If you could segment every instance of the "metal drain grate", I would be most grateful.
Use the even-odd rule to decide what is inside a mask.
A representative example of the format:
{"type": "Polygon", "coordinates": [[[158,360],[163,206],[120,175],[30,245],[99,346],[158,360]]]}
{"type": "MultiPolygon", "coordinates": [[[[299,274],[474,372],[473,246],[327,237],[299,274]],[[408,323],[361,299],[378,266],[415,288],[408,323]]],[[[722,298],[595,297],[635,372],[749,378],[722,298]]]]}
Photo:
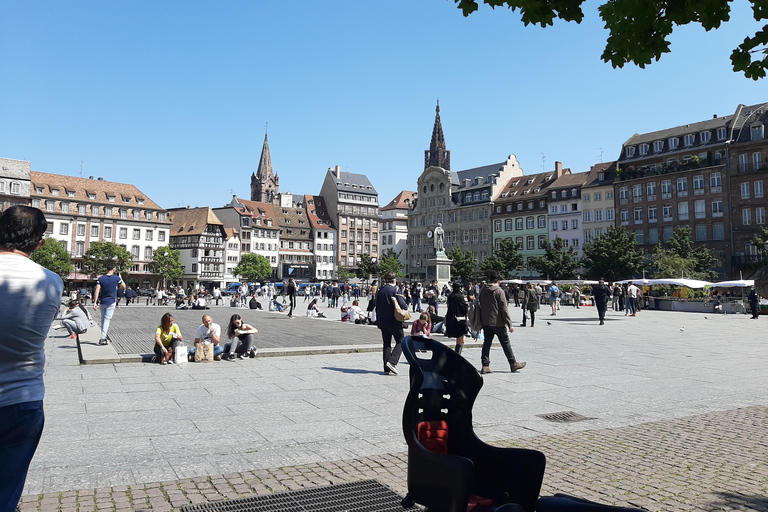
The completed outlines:
{"type": "MultiPolygon", "coordinates": [[[[333,512],[400,512],[404,510],[400,504],[403,498],[375,480],[366,480],[359,482],[289,491],[267,495],[183,506],[181,512],[333,512]]],[[[421,510],[416,507],[408,510],[421,510]]]]}
{"type": "Polygon", "coordinates": [[[595,419],[595,418],[586,417],[575,412],[571,411],[563,411],[565,412],[560,412],[537,415],[539,417],[548,421],[554,422],[565,423],[576,422],[595,419]]]}

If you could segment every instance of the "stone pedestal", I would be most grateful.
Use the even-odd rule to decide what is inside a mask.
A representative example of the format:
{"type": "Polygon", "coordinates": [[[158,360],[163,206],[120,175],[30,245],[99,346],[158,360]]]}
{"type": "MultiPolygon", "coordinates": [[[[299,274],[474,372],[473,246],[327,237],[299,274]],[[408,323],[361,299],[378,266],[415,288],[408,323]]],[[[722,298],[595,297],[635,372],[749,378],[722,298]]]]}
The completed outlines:
{"type": "Polygon", "coordinates": [[[426,260],[426,281],[425,285],[433,280],[437,280],[438,284],[438,290],[441,290],[443,285],[451,283],[451,268],[452,260],[440,254],[439,256],[432,258],[426,260]]]}

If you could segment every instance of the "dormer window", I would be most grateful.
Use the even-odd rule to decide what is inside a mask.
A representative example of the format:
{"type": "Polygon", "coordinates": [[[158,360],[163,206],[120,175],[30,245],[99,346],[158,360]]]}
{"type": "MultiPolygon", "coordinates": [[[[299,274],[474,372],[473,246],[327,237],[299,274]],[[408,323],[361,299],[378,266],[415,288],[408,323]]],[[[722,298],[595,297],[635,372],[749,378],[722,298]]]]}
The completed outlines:
{"type": "Polygon", "coordinates": [[[108,196],[108,201],[112,203],[114,203],[116,198],[115,197],[114,195],[110,195],[112,196],[108,196]]]}
{"type": "Polygon", "coordinates": [[[694,143],[694,135],[692,134],[686,134],[684,137],[684,146],[687,147],[692,146],[694,143]]]}
{"type": "Polygon", "coordinates": [[[91,200],[95,200],[96,198],[96,194],[94,193],[88,192],[87,195],[88,199],[91,200]]]}
{"type": "Polygon", "coordinates": [[[36,187],[35,189],[36,193],[41,194],[45,193],[44,192],[44,187],[36,187]]]}
{"type": "Polygon", "coordinates": [[[144,205],[145,201],[143,198],[138,198],[140,199],[137,199],[139,205],[144,205]]]}
{"type": "Polygon", "coordinates": [[[531,184],[536,180],[534,179],[536,178],[532,177],[528,179],[527,184],[531,184]]]}
{"type": "Polygon", "coordinates": [[[654,141],[653,146],[653,151],[656,153],[661,152],[663,149],[663,145],[664,145],[663,141],[654,141]]]}
{"type": "Polygon", "coordinates": [[[124,202],[125,203],[130,203],[130,197],[127,197],[123,196],[122,199],[124,202]]]}
{"type": "Polygon", "coordinates": [[[513,182],[512,185],[513,186],[517,186],[519,184],[519,180],[517,180],[513,182]]]}
{"type": "Polygon", "coordinates": [[[633,157],[635,153],[635,148],[634,146],[630,146],[626,148],[625,151],[627,157],[633,157]]]}
{"type": "Polygon", "coordinates": [[[710,142],[711,138],[711,132],[709,131],[704,131],[700,133],[700,140],[702,144],[705,144],[710,142]]]}
{"type": "Polygon", "coordinates": [[[552,175],[553,174],[549,174],[544,177],[544,181],[549,181],[551,179],[552,175]]]}
{"type": "Polygon", "coordinates": [[[764,137],[764,131],[762,123],[755,123],[750,126],[750,140],[754,141],[758,140],[762,140],[764,137]]]}
{"type": "Polygon", "coordinates": [[[717,129],[717,139],[720,140],[725,140],[727,136],[727,129],[723,127],[717,129]]]}
{"type": "Polygon", "coordinates": [[[578,190],[574,188],[574,189],[571,190],[571,197],[576,197],[578,194],[578,190]]]}
{"type": "Polygon", "coordinates": [[[54,196],[59,196],[59,189],[51,189],[51,194],[54,196]]]}
{"type": "Polygon", "coordinates": [[[552,198],[555,199],[557,198],[557,191],[553,191],[552,194],[552,198]]]}
{"type": "Polygon", "coordinates": [[[602,181],[601,182],[605,180],[605,173],[603,172],[599,172],[598,175],[598,181],[602,181]]]}
{"type": "Polygon", "coordinates": [[[472,200],[472,195],[471,193],[467,193],[465,197],[465,201],[467,202],[471,202],[472,200]]]}
{"type": "Polygon", "coordinates": [[[562,190],[564,191],[561,191],[561,198],[566,198],[568,193],[566,190],[562,190]]]}
{"type": "Polygon", "coordinates": [[[668,140],[669,149],[675,150],[679,145],[679,138],[677,137],[673,137],[669,139],[668,140]]]}
{"type": "Polygon", "coordinates": [[[67,190],[66,192],[68,197],[75,197],[76,193],[76,191],[72,190],[67,190]]]}
{"type": "Polygon", "coordinates": [[[642,156],[647,154],[649,149],[649,145],[646,143],[642,143],[644,144],[640,144],[639,149],[639,154],[642,156]]]}

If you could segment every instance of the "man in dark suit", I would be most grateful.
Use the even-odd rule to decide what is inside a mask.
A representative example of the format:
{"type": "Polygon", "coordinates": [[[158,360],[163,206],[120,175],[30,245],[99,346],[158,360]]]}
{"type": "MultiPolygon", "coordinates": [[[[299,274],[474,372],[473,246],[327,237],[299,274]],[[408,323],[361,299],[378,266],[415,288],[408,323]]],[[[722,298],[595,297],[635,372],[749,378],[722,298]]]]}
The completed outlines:
{"type": "Polygon", "coordinates": [[[608,301],[610,298],[611,290],[605,283],[604,279],[601,278],[598,284],[592,287],[592,294],[599,318],[599,325],[604,325],[604,320],[606,312],[608,301]]]}
{"type": "Polygon", "coordinates": [[[407,311],[407,306],[403,297],[397,294],[396,277],[395,272],[388,272],[383,276],[382,285],[376,296],[376,307],[377,323],[382,335],[384,374],[398,374],[396,367],[402,353],[401,342],[404,336],[403,329],[403,323],[395,318],[394,313],[395,309],[394,304],[395,299],[402,310],[407,311]],[[395,348],[391,346],[392,338],[395,338],[395,348]]]}

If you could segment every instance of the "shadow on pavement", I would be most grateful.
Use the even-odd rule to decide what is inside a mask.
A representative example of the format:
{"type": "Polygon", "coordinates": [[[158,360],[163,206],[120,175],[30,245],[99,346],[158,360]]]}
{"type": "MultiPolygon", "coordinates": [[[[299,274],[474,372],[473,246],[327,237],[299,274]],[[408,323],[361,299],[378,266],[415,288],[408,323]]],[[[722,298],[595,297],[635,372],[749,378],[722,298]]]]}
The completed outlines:
{"type": "Polygon", "coordinates": [[[714,493],[720,500],[713,500],[707,510],[735,510],[742,509],[758,511],[768,511],[768,496],[746,495],[738,493],[728,493],[721,492],[719,493],[714,493]]]}
{"type": "Polygon", "coordinates": [[[377,371],[358,369],[347,368],[327,367],[323,367],[322,369],[334,371],[351,374],[383,374],[383,370],[381,371],[377,371]]]}

